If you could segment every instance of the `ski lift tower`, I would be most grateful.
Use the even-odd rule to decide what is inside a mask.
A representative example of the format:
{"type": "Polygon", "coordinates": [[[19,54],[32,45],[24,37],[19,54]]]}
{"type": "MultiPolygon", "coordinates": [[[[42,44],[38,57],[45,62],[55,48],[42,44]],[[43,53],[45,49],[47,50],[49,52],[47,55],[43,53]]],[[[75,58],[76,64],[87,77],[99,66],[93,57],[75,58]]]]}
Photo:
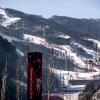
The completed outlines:
{"type": "Polygon", "coordinates": [[[43,26],[42,31],[43,29],[43,36],[44,40],[46,35],[45,34],[47,28],[48,30],[49,26],[43,26]]]}

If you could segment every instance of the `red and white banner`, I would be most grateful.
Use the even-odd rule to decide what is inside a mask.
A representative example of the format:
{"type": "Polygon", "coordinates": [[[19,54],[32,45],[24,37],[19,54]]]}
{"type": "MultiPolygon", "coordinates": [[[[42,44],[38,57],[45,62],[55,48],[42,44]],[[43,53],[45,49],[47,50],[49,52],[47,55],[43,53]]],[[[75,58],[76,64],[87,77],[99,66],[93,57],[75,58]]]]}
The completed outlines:
{"type": "Polygon", "coordinates": [[[27,100],[42,100],[42,53],[38,52],[30,52],[32,53],[28,53],[28,61],[27,76],[27,100]]]}

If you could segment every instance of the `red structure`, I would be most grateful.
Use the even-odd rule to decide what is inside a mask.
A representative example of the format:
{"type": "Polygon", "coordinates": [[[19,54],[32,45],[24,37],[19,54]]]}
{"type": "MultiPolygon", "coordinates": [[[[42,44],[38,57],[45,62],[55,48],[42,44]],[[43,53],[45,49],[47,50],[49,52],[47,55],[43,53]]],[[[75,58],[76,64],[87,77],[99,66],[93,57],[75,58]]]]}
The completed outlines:
{"type": "Polygon", "coordinates": [[[27,100],[42,100],[42,53],[36,52],[30,52],[32,53],[28,53],[28,61],[27,76],[27,100]]]}

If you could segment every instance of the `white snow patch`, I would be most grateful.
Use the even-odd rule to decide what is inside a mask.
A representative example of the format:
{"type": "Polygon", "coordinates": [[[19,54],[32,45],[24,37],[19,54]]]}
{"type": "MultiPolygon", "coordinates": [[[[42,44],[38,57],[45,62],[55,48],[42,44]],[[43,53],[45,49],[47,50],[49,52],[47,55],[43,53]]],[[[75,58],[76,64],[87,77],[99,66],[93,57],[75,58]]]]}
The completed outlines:
{"type": "Polygon", "coordinates": [[[18,82],[21,88],[22,87],[27,88],[27,84],[18,80],[15,81],[18,82]]]}
{"type": "Polygon", "coordinates": [[[8,42],[17,41],[15,42],[19,42],[23,41],[15,37],[13,37],[0,33],[0,35],[4,40],[5,38],[8,42]]]}
{"type": "Polygon", "coordinates": [[[67,87],[68,83],[68,81],[73,79],[74,80],[81,80],[85,79],[86,80],[90,80],[94,78],[94,76],[95,76],[99,75],[99,71],[97,72],[86,72],[84,73],[80,72],[66,71],[53,68],[50,68],[51,72],[58,76],[58,79],[62,80],[63,82],[64,80],[63,85],[64,83],[67,87]]]}
{"type": "Polygon", "coordinates": [[[33,43],[40,45],[40,44],[46,47],[47,48],[52,49],[56,49],[54,50],[60,51],[60,49],[63,53],[65,50],[61,50],[59,46],[60,45],[53,44],[49,44],[48,41],[47,43],[45,38],[43,38],[31,35],[25,34],[23,34],[23,39],[28,42],[33,43]]]}
{"type": "Polygon", "coordinates": [[[27,77],[27,72],[25,70],[24,75],[26,79],[27,77]]]}
{"type": "MultiPolygon", "coordinates": [[[[80,92],[75,92],[77,93],[50,93],[50,97],[51,96],[57,97],[56,96],[60,97],[64,100],[78,100],[78,96],[80,92]]],[[[43,96],[47,96],[47,94],[43,94],[43,96]]]]}
{"type": "Polygon", "coordinates": [[[20,87],[25,87],[23,88],[27,89],[27,84],[19,80],[12,79],[12,81],[16,83],[16,82],[19,83],[20,87]]]}
{"type": "MultiPolygon", "coordinates": [[[[73,52],[72,48],[69,46],[63,45],[59,46],[63,48],[61,49],[65,49],[67,52],[67,56],[71,58],[72,59],[74,64],[79,67],[85,69],[83,68],[87,69],[91,69],[92,68],[88,68],[85,63],[82,59],[77,53],[73,52]]],[[[97,71],[99,71],[99,69],[94,66],[92,67],[97,71]]]]}
{"type": "MultiPolygon", "coordinates": [[[[59,52],[62,53],[67,53],[67,56],[70,57],[71,57],[71,60],[72,58],[74,64],[79,67],[81,68],[85,68],[88,69],[88,66],[87,68],[85,63],[79,55],[78,57],[78,54],[74,52],[73,51],[71,47],[67,45],[61,45],[51,44],[49,43],[43,38],[31,35],[25,34],[23,34],[23,40],[29,42],[44,46],[47,48],[51,49],[55,49],[54,50],[59,52]]],[[[88,49],[84,47],[85,50],[90,53],[95,53],[91,50],[89,51],[88,49]]],[[[95,67],[96,71],[98,71],[97,67],[96,69],[95,67]]],[[[60,58],[59,53],[57,57],[59,56],[60,58]]]]}
{"type": "Polygon", "coordinates": [[[19,80],[20,86],[26,87],[24,88],[27,88],[27,85],[24,83],[20,81],[19,80]]]}
{"type": "Polygon", "coordinates": [[[98,40],[87,38],[82,38],[85,40],[91,41],[95,43],[96,45],[97,43],[97,47],[100,48],[100,41],[98,40]]]}
{"type": "Polygon", "coordinates": [[[10,17],[8,16],[3,8],[0,8],[0,15],[1,15],[3,20],[2,21],[0,24],[5,27],[6,27],[13,24],[14,23],[15,23],[20,20],[21,20],[21,18],[15,17],[10,17]]]}
{"type": "Polygon", "coordinates": [[[71,93],[67,94],[69,93],[64,93],[64,100],[78,100],[78,96],[80,92],[76,93],[71,93]]]}
{"type": "Polygon", "coordinates": [[[63,39],[67,39],[72,38],[70,36],[66,35],[60,35],[57,37],[65,38],[63,39]]]}
{"type": "Polygon", "coordinates": [[[39,44],[37,45],[44,43],[46,41],[44,40],[46,39],[35,36],[26,34],[23,34],[23,39],[32,43],[39,44]]]}
{"type": "Polygon", "coordinates": [[[3,8],[0,8],[0,16],[1,14],[4,18],[8,18],[3,8]]]}
{"type": "Polygon", "coordinates": [[[74,64],[75,64],[80,67],[83,68],[85,68],[85,63],[81,60],[82,59],[78,57],[77,53],[74,53],[70,47],[71,46],[62,45],[64,46],[61,46],[63,50],[64,48],[67,52],[67,55],[71,57],[72,60],[73,58],[74,64]]]}
{"type": "Polygon", "coordinates": [[[16,48],[16,51],[18,55],[23,56],[24,56],[24,54],[20,49],[16,48]]]}
{"type": "Polygon", "coordinates": [[[94,56],[95,55],[95,51],[94,51],[91,49],[89,49],[82,45],[78,43],[74,42],[71,44],[73,45],[81,48],[89,54],[90,54],[94,56]]]}
{"type": "Polygon", "coordinates": [[[2,26],[6,27],[15,23],[21,19],[22,18],[18,18],[17,17],[13,18],[9,18],[4,20],[1,24],[2,26]]]}

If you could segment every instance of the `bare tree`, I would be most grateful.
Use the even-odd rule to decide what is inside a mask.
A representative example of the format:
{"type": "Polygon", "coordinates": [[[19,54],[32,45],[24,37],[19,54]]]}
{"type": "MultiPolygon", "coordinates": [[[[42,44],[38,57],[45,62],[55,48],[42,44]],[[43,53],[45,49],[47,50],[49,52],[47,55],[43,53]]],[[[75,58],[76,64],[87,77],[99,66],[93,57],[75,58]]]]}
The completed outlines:
{"type": "Polygon", "coordinates": [[[20,88],[19,84],[20,76],[20,72],[19,67],[18,60],[17,58],[16,65],[16,100],[20,100],[20,88]]]}
{"type": "Polygon", "coordinates": [[[1,100],[5,100],[7,88],[7,80],[8,76],[7,67],[7,58],[6,61],[3,72],[2,77],[2,82],[1,95],[1,100]]]}
{"type": "Polygon", "coordinates": [[[51,89],[54,83],[54,79],[52,71],[51,67],[52,69],[54,62],[52,57],[50,57],[49,59],[48,68],[48,72],[47,70],[48,74],[47,84],[48,88],[48,100],[50,100],[50,97],[51,89]]]}

